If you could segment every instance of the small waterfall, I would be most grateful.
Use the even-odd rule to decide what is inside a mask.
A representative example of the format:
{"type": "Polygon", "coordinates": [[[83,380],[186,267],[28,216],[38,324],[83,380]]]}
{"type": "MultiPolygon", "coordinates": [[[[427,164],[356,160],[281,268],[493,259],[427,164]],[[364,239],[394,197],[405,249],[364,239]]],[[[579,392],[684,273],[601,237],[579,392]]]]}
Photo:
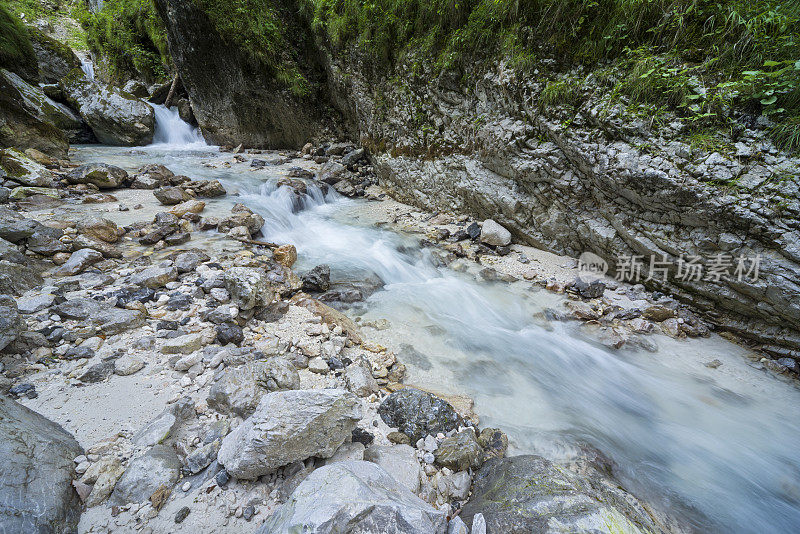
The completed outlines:
{"type": "Polygon", "coordinates": [[[177,107],[168,108],[163,105],[159,105],[151,104],[155,112],[155,118],[156,124],[153,142],[151,146],[167,146],[185,148],[196,148],[208,146],[203,138],[199,128],[192,127],[191,125],[181,119],[177,107]]]}
{"type": "Polygon", "coordinates": [[[87,58],[81,60],[81,68],[85,74],[86,78],[90,80],[95,80],[94,67],[93,63],[90,57],[87,56],[87,58]]]}

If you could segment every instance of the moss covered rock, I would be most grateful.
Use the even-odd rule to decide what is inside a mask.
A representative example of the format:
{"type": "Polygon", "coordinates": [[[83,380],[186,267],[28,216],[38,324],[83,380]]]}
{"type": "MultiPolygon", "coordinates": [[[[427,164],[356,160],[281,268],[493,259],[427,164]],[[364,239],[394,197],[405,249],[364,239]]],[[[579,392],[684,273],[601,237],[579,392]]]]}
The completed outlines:
{"type": "Polygon", "coordinates": [[[35,28],[29,27],[28,32],[38,65],[39,80],[45,83],[56,83],[73,69],[81,66],[80,60],[69,46],[57,40],[52,38],[35,28]]]}
{"type": "Polygon", "coordinates": [[[0,4],[0,68],[4,68],[16,73],[29,82],[38,82],[38,69],[36,56],[27,30],[18,17],[11,13],[4,4],[0,4]]]}

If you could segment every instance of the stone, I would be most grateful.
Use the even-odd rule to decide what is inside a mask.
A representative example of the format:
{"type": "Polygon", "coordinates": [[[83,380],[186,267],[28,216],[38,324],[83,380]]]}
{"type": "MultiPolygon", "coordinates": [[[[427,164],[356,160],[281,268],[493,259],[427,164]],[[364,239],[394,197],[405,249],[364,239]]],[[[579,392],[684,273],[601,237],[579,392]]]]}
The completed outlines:
{"type": "Polygon", "coordinates": [[[70,276],[78,274],[82,272],[87,268],[103,259],[103,254],[91,249],[82,249],[72,253],[67,261],[52,273],[56,276],[70,276]]]}
{"type": "Polygon", "coordinates": [[[110,189],[120,187],[128,178],[128,173],[123,169],[119,167],[102,163],[89,163],[76,168],[71,171],[67,174],[67,181],[72,184],[91,184],[96,186],[101,189],[110,189]]]}
{"type": "Polygon", "coordinates": [[[360,397],[366,397],[378,391],[379,387],[372,373],[372,368],[368,360],[362,356],[346,368],[345,373],[345,378],[348,389],[360,397]]]}
{"type": "Polygon", "coordinates": [[[189,354],[180,358],[174,363],[173,367],[176,371],[180,371],[185,372],[203,361],[203,353],[197,350],[189,354]]]}
{"type": "Polygon", "coordinates": [[[122,477],[118,480],[110,499],[111,503],[120,506],[130,503],[136,503],[147,502],[160,487],[171,488],[178,480],[180,472],[181,463],[174,451],[170,447],[163,445],[155,445],[142,455],[131,460],[122,477]]]}
{"type": "Polygon", "coordinates": [[[84,452],[75,438],[58,425],[4,395],[0,395],[0,433],[3,437],[0,443],[0,523],[4,532],[70,532],[77,531],[81,510],[80,498],[73,488],[72,482],[76,477],[73,459],[84,452]]]}
{"type": "Polygon", "coordinates": [[[334,161],[330,161],[325,163],[318,173],[316,179],[321,182],[329,185],[333,185],[345,178],[347,174],[347,170],[345,166],[340,163],[334,161]]]}
{"type": "Polygon", "coordinates": [[[209,391],[207,400],[208,406],[221,413],[238,415],[242,417],[247,417],[253,413],[264,395],[272,391],[290,390],[299,388],[300,384],[299,374],[292,364],[287,359],[280,357],[275,357],[267,360],[261,360],[250,362],[238,367],[228,367],[217,376],[209,391]]]}
{"type": "Polygon", "coordinates": [[[661,305],[656,305],[645,308],[642,313],[644,318],[655,322],[661,322],[676,317],[676,312],[674,309],[661,305]]]}
{"type": "Polygon", "coordinates": [[[298,532],[317,534],[336,532],[363,533],[381,532],[400,534],[445,534],[447,527],[446,513],[434,508],[409,491],[379,466],[371,462],[357,461],[335,462],[316,469],[295,489],[288,500],[271,515],[256,533],[263,534],[298,532]]]}
{"type": "Polygon", "coordinates": [[[98,328],[103,334],[110,335],[141,326],[145,323],[145,317],[141,312],[133,310],[125,310],[108,306],[95,300],[86,298],[77,298],[68,300],[51,308],[53,312],[65,319],[88,320],[98,328]]]}
{"type": "MultiPolygon", "coordinates": [[[[0,68],[0,121],[4,126],[0,134],[0,146],[14,146],[22,149],[34,148],[55,157],[66,157],[68,148],[68,136],[54,123],[58,122],[62,126],[74,126],[80,119],[64,106],[53,101],[38,87],[28,83],[15,73],[0,68]]],[[[43,184],[25,184],[29,185],[45,185],[43,184]]]]}
{"type": "Polygon", "coordinates": [[[202,334],[188,334],[165,340],[161,346],[161,352],[165,354],[189,354],[197,351],[205,345],[206,343],[202,334]]]}
{"type": "Polygon", "coordinates": [[[508,447],[508,438],[506,434],[500,430],[495,428],[485,428],[480,431],[477,439],[480,446],[484,451],[486,459],[493,457],[504,457],[508,447]]]}
{"type": "Polygon", "coordinates": [[[95,383],[100,382],[106,379],[114,373],[114,360],[105,360],[88,367],[78,378],[81,382],[88,383],[95,383]]]}
{"type": "Polygon", "coordinates": [[[478,442],[477,438],[473,429],[469,428],[458,433],[451,437],[445,438],[439,445],[435,452],[436,463],[441,466],[446,467],[454,471],[464,471],[468,469],[476,469],[481,466],[484,460],[484,452],[478,442]]]}
{"type": "Polygon", "coordinates": [[[415,442],[430,434],[446,433],[458,427],[461,419],[449,403],[429,393],[413,388],[405,388],[387,396],[378,408],[378,413],[388,426],[397,428],[415,442]]]}
{"type": "Polygon", "coordinates": [[[216,341],[221,345],[233,344],[239,346],[244,340],[244,334],[242,328],[237,325],[230,323],[221,323],[216,326],[216,341]]]}
{"type": "Polygon", "coordinates": [[[406,434],[396,431],[388,433],[387,438],[391,443],[396,444],[410,444],[411,442],[410,438],[406,434]]]}
{"type": "Polygon", "coordinates": [[[24,314],[32,314],[43,310],[53,305],[56,299],[55,295],[48,293],[43,293],[41,294],[31,295],[27,297],[23,297],[17,300],[17,305],[19,313],[24,314]]]}
{"type": "Polygon", "coordinates": [[[88,80],[80,69],[74,69],[59,81],[59,85],[68,103],[79,112],[81,116],[91,128],[97,139],[104,144],[122,146],[133,146],[151,144],[153,138],[155,125],[154,111],[148,104],[121,90],[94,80],[88,80]]]}
{"type": "Polygon", "coordinates": [[[466,525],[460,517],[456,516],[448,522],[448,527],[447,534],[469,534],[469,531],[466,525]]]}
{"type": "Polygon", "coordinates": [[[179,187],[171,186],[159,188],[153,192],[154,196],[158,199],[161,204],[168,205],[177,205],[191,200],[192,198],[185,190],[179,187]]]}
{"type": "Polygon", "coordinates": [[[240,309],[245,310],[249,310],[256,307],[267,306],[274,300],[275,296],[265,272],[259,269],[244,267],[234,267],[225,271],[224,278],[226,288],[234,299],[238,302],[240,309]]]}
{"type": "MultiPolygon", "coordinates": [[[[99,473],[94,482],[91,492],[85,501],[87,507],[95,506],[105,501],[111,494],[118,480],[124,472],[124,469],[118,460],[115,458],[106,462],[104,467],[99,473]]],[[[97,462],[98,465],[104,462],[97,462]]]]}
{"type": "Polygon", "coordinates": [[[77,225],[77,230],[80,233],[107,243],[114,243],[118,241],[119,237],[119,230],[116,224],[112,221],[100,217],[90,216],[79,221],[77,225]]]}
{"type": "Polygon", "coordinates": [[[318,265],[309,271],[301,275],[302,285],[302,290],[307,291],[324,292],[330,290],[330,267],[327,265],[318,265]]]}
{"type": "Polygon", "coordinates": [[[178,217],[183,217],[188,214],[199,214],[204,210],[206,203],[202,201],[194,200],[189,200],[176,205],[168,211],[178,217]]]}
{"type": "Polygon", "coordinates": [[[167,267],[153,266],[131,275],[130,280],[131,284],[142,286],[153,289],[156,289],[164,286],[168,283],[177,280],[178,276],[178,272],[176,267],[167,267]]]}
{"type": "Polygon", "coordinates": [[[114,365],[114,371],[117,375],[124,376],[128,376],[133,374],[144,368],[145,362],[141,358],[131,355],[125,355],[115,360],[114,365]]]}
{"type": "Polygon", "coordinates": [[[193,414],[193,403],[189,397],[183,397],[176,402],[168,406],[155,418],[141,429],[134,435],[132,440],[135,445],[144,448],[148,448],[163,443],[172,436],[177,427],[193,414]]]}
{"type": "Polygon", "coordinates": [[[209,260],[210,259],[208,255],[199,251],[188,251],[178,254],[175,259],[174,264],[180,274],[181,273],[194,272],[200,264],[209,260]]]}
{"type": "Polygon", "coordinates": [[[190,513],[190,508],[187,506],[185,506],[180,509],[176,513],[174,520],[175,523],[178,524],[182,523],[186,519],[190,513]]]}
{"type": "Polygon", "coordinates": [[[364,148],[357,148],[347,153],[342,157],[341,162],[343,166],[349,167],[353,166],[366,156],[366,152],[364,148]]]}
{"type": "Polygon", "coordinates": [[[297,259],[297,252],[295,246],[288,244],[275,248],[273,251],[273,259],[288,268],[291,268],[297,259]]]}
{"type": "Polygon", "coordinates": [[[30,219],[24,217],[18,213],[4,206],[0,206],[0,238],[13,243],[19,243],[26,239],[30,238],[42,225],[37,221],[30,219]]]}
{"type": "Polygon", "coordinates": [[[185,460],[185,469],[190,473],[195,475],[207,467],[216,459],[221,443],[218,439],[214,441],[204,445],[187,456],[185,460]]]}
{"type": "Polygon", "coordinates": [[[418,493],[420,486],[420,465],[415,452],[414,448],[409,445],[400,445],[388,446],[372,445],[365,450],[364,456],[364,460],[372,462],[380,466],[398,482],[413,493],[418,493]]]}
{"type": "Polygon", "coordinates": [[[626,525],[626,532],[641,532],[634,524],[643,525],[646,531],[659,531],[644,511],[628,518],[616,506],[626,506],[624,498],[608,500],[585,479],[540,457],[528,455],[507,458],[495,458],[487,461],[474,477],[471,498],[463,507],[461,517],[468,525],[481,513],[485,520],[487,532],[506,532],[515,533],[544,531],[548,525],[558,524],[560,530],[567,532],[609,532],[609,525],[626,525]]]}
{"type": "Polygon", "coordinates": [[[325,461],[326,465],[331,463],[343,461],[362,460],[364,459],[365,445],[359,442],[345,442],[340,446],[332,456],[325,461]]]}
{"type": "Polygon", "coordinates": [[[480,239],[481,242],[491,246],[506,246],[511,244],[511,233],[506,229],[491,219],[487,219],[483,223],[481,228],[480,239]]]}
{"type": "Polygon", "coordinates": [[[296,390],[272,392],[263,396],[254,413],[229,434],[224,439],[217,459],[233,477],[245,479],[254,479],[278,467],[314,456],[324,458],[330,457],[350,435],[356,423],[362,416],[362,409],[357,398],[344,390],[331,389],[327,390],[296,390]]]}
{"type": "Polygon", "coordinates": [[[150,96],[147,87],[141,82],[137,80],[129,80],[123,87],[123,91],[132,95],[138,98],[147,98],[150,96]]]}
{"type": "Polygon", "coordinates": [[[17,339],[25,328],[25,324],[18,311],[18,305],[15,299],[8,295],[0,295],[0,350],[4,349],[12,342],[17,339]]]}
{"type": "Polygon", "coordinates": [[[327,362],[323,358],[319,357],[314,357],[309,360],[307,366],[308,370],[314,373],[321,374],[325,374],[329,372],[330,368],[327,362]]]}

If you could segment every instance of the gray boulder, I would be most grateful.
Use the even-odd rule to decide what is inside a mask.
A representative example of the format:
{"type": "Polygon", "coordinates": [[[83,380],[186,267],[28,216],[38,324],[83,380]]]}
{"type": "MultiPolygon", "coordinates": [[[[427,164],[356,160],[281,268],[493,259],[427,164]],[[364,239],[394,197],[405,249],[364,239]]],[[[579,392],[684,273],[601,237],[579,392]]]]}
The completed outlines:
{"type": "Polygon", "coordinates": [[[42,31],[32,27],[28,27],[28,31],[37,61],[40,81],[49,84],[55,84],[70,71],[75,68],[80,68],[81,64],[80,60],[69,46],[49,36],[42,31]]]}
{"type": "Polygon", "coordinates": [[[5,294],[20,295],[32,288],[39,287],[43,284],[43,280],[40,274],[30,266],[11,262],[4,260],[0,260],[0,294],[5,294]]]}
{"type": "Polygon", "coordinates": [[[67,180],[73,184],[92,184],[101,189],[119,188],[128,177],[128,173],[122,168],[101,163],[89,163],[81,166],[70,172],[67,176],[67,180]]]}
{"type": "Polygon", "coordinates": [[[487,461],[474,477],[471,498],[462,511],[461,518],[468,524],[472,524],[473,517],[482,512],[489,533],[500,532],[514,534],[537,532],[553,532],[552,525],[559,525],[559,532],[623,532],[660,531],[642,507],[636,507],[624,498],[610,499],[596,489],[598,485],[539,456],[525,455],[508,458],[497,458],[487,461]],[[618,509],[619,505],[627,507],[624,513],[618,509]]]}
{"type": "Polygon", "coordinates": [[[77,526],[81,511],[80,499],[71,484],[75,476],[74,458],[84,452],[76,440],[59,425],[0,394],[0,434],[4,437],[0,442],[0,531],[12,533],[60,533],[77,531],[77,526]]]}
{"type": "Polygon", "coordinates": [[[19,150],[12,148],[0,149],[0,176],[25,186],[34,187],[50,187],[53,182],[53,176],[52,172],[19,150]]]}
{"type": "Polygon", "coordinates": [[[104,256],[99,252],[89,248],[78,250],[72,253],[69,259],[62,265],[54,271],[54,275],[59,276],[70,276],[78,274],[82,272],[88,267],[102,260],[104,256]]]}
{"type": "Polygon", "coordinates": [[[207,400],[208,406],[222,413],[232,413],[243,417],[247,417],[254,412],[264,394],[274,391],[296,389],[300,386],[299,374],[293,364],[284,358],[275,357],[265,361],[253,361],[239,367],[225,369],[219,373],[209,392],[207,400]]]}
{"type": "Polygon", "coordinates": [[[358,398],[343,390],[333,389],[329,390],[297,390],[273,392],[263,396],[253,415],[242,423],[224,439],[217,459],[233,477],[245,479],[254,479],[279,467],[314,456],[325,458],[330,457],[343,442],[351,436],[351,432],[363,414],[358,398]]]}
{"type": "Polygon", "coordinates": [[[426,503],[400,484],[377,464],[361,461],[345,461],[324,466],[311,473],[293,492],[287,502],[275,511],[256,533],[261,534],[272,534],[302,532],[308,534],[330,534],[335,533],[362,534],[380,533],[385,534],[445,534],[447,527],[446,514],[426,503]]]}
{"type": "Polygon", "coordinates": [[[233,298],[237,300],[241,309],[248,310],[260,306],[268,306],[276,296],[264,271],[259,269],[246,267],[234,267],[225,271],[224,278],[226,287],[233,298]]]}
{"type": "Polygon", "coordinates": [[[511,233],[502,226],[493,220],[488,219],[483,222],[481,229],[480,240],[487,245],[496,246],[508,246],[511,242],[511,233]]]}
{"type": "Polygon", "coordinates": [[[380,466],[401,484],[410,491],[414,493],[418,493],[420,486],[420,465],[416,455],[415,449],[409,445],[402,444],[389,446],[372,445],[365,450],[364,455],[364,460],[370,461],[380,466]]]}
{"type": "Polygon", "coordinates": [[[145,321],[144,315],[135,310],[131,310],[116,308],[89,298],[79,298],[68,300],[53,307],[52,311],[63,318],[69,319],[84,320],[93,324],[103,333],[108,335],[119,333],[125,330],[142,326],[145,321]]]}
{"type": "Polygon", "coordinates": [[[129,503],[145,502],[161,487],[171,488],[177,482],[182,464],[174,451],[170,447],[163,445],[156,445],[141,456],[132,460],[116,485],[110,499],[111,504],[122,505],[129,503]]]}
{"type": "Polygon", "coordinates": [[[155,122],[153,109],[146,103],[127,93],[118,89],[93,80],[87,80],[80,69],[74,69],[60,81],[60,86],[68,102],[76,109],[91,128],[99,141],[105,144],[125,146],[145,145],[151,143],[153,138],[155,122]]]}
{"type": "Polygon", "coordinates": [[[395,427],[410,437],[413,443],[429,434],[446,433],[458,427],[461,419],[449,403],[429,393],[412,388],[406,388],[388,395],[379,407],[378,413],[388,426],[395,427]]]}
{"type": "Polygon", "coordinates": [[[159,201],[161,203],[165,205],[176,205],[192,199],[192,197],[182,188],[174,186],[170,186],[164,187],[155,190],[153,194],[159,201]]]}
{"type": "Polygon", "coordinates": [[[17,303],[15,299],[8,295],[0,295],[0,350],[2,350],[17,338],[23,330],[24,325],[19,313],[17,303]]]}

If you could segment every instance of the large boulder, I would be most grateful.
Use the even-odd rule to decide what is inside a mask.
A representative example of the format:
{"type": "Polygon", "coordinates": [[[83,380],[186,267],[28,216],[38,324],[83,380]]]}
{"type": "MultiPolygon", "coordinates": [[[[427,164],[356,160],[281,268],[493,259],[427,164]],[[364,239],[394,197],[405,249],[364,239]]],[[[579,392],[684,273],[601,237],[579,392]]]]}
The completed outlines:
{"type": "Polygon", "coordinates": [[[0,149],[0,174],[5,173],[5,178],[14,182],[30,187],[50,187],[53,182],[53,176],[52,172],[39,163],[34,161],[24,153],[16,149],[10,148],[5,149],[0,149]]]}
{"type": "Polygon", "coordinates": [[[0,260],[0,294],[20,295],[32,288],[39,287],[43,284],[43,279],[40,273],[30,265],[10,262],[6,260],[0,260]]]}
{"type": "Polygon", "coordinates": [[[388,395],[378,408],[378,413],[387,425],[397,428],[408,436],[414,442],[431,434],[446,433],[458,427],[461,419],[449,403],[429,393],[413,388],[406,388],[388,395]]]}
{"type": "Polygon", "coordinates": [[[67,101],[76,109],[91,128],[98,140],[103,144],[126,146],[146,145],[152,142],[155,124],[154,111],[148,104],[137,98],[116,88],[86,78],[80,69],[74,69],[60,81],[60,86],[67,101]]]}
{"type": "Polygon", "coordinates": [[[76,440],[59,425],[0,394],[0,463],[0,531],[12,533],[60,533],[77,531],[77,526],[81,511],[80,500],[72,485],[75,474],[74,458],[84,452],[76,440]]]}
{"type": "Polygon", "coordinates": [[[642,507],[635,504],[633,498],[609,498],[597,489],[600,485],[583,476],[578,475],[543,458],[531,455],[525,455],[506,458],[495,458],[487,461],[474,477],[471,498],[462,511],[461,517],[468,524],[472,524],[473,516],[482,512],[489,533],[499,532],[513,534],[553,532],[551,525],[559,525],[560,531],[569,532],[612,532],[632,533],[660,531],[642,507]],[[624,512],[619,510],[617,506],[625,506],[624,512]]]}
{"type": "Polygon", "coordinates": [[[351,432],[362,415],[361,404],[355,396],[343,390],[332,389],[328,390],[297,390],[273,392],[263,396],[254,413],[224,439],[217,459],[233,477],[245,479],[254,479],[279,467],[314,456],[325,458],[330,457],[343,442],[351,436],[351,432]]]}
{"type": "Polygon", "coordinates": [[[73,184],[91,184],[96,186],[101,189],[119,188],[128,177],[128,173],[122,168],[102,163],[88,163],[74,169],[67,175],[67,180],[73,184]]]}
{"type": "Polygon", "coordinates": [[[74,68],[80,68],[81,64],[80,60],[69,46],[30,26],[28,29],[34,51],[38,64],[40,82],[52,84],[57,83],[74,68]]]}
{"type": "Polygon", "coordinates": [[[112,335],[130,329],[142,326],[145,321],[145,317],[140,311],[116,308],[89,298],[78,298],[68,300],[52,308],[53,312],[64,318],[88,321],[94,325],[103,335],[112,335]]]}
{"type": "Polygon", "coordinates": [[[17,303],[15,299],[8,295],[0,295],[0,350],[4,349],[7,345],[15,340],[23,330],[24,324],[20,316],[17,303]]]}
{"type": "Polygon", "coordinates": [[[379,532],[383,534],[444,534],[447,529],[446,513],[436,509],[412,493],[379,466],[369,462],[354,460],[333,463],[315,470],[296,488],[286,503],[276,510],[258,530],[258,534],[286,534],[296,532],[311,534],[330,534],[335,533],[366,534],[379,532]]]}
{"type": "Polygon", "coordinates": [[[264,394],[274,391],[296,389],[300,386],[300,381],[298,373],[294,365],[285,358],[275,357],[268,360],[262,360],[249,362],[242,366],[231,368],[227,368],[220,372],[210,390],[207,399],[208,406],[222,413],[232,413],[243,417],[247,417],[254,412],[264,394]]]}

